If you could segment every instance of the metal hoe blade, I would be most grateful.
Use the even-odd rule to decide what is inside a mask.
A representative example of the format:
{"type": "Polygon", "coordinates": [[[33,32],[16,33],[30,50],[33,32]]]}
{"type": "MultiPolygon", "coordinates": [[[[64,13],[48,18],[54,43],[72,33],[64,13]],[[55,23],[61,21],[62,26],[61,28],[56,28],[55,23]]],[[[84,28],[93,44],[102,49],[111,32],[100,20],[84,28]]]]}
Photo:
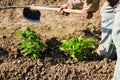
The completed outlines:
{"type": "MultiPolygon", "coordinates": [[[[25,19],[32,22],[36,22],[36,23],[40,22],[40,20],[41,14],[39,10],[32,10],[30,9],[31,5],[30,7],[28,6],[24,8],[23,11],[23,15],[25,19]]],[[[44,5],[40,7],[42,7],[56,8],[57,8],[61,7],[57,5],[58,6],[52,6],[48,5],[50,6],[44,5]]]]}
{"type": "Polygon", "coordinates": [[[23,11],[23,15],[25,19],[32,22],[36,22],[36,23],[40,22],[40,20],[41,14],[39,10],[32,10],[29,8],[24,8],[23,11]]]}

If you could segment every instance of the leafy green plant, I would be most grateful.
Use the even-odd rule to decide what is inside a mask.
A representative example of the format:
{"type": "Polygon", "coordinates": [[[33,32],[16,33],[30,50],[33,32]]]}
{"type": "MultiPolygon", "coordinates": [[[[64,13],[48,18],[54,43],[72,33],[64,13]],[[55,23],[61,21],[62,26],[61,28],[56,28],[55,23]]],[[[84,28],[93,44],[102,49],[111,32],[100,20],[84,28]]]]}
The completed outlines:
{"type": "Polygon", "coordinates": [[[92,39],[86,39],[79,37],[75,37],[77,38],[73,38],[69,40],[63,40],[61,41],[61,45],[59,47],[61,51],[66,51],[70,53],[70,55],[69,53],[70,57],[72,57],[74,59],[78,61],[79,59],[81,62],[84,58],[93,55],[91,53],[94,48],[95,50],[95,41],[92,39]]]}
{"type": "Polygon", "coordinates": [[[18,30],[17,33],[18,37],[22,40],[24,41],[19,45],[20,50],[21,48],[21,54],[22,52],[24,56],[29,56],[33,59],[39,58],[41,56],[40,52],[43,50],[44,46],[44,45],[41,41],[40,43],[41,39],[37,34],[36,34],[34,30],[33,30],[28,27],[27,28],[25,31],[18,30]]]}

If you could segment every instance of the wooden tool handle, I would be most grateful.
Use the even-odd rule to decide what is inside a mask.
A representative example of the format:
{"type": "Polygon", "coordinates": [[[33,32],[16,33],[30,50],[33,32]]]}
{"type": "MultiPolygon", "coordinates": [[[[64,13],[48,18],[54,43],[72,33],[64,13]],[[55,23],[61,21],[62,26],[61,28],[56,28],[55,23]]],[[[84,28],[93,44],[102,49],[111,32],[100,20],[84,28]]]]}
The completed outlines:
{"type": "MultiPolygon", "coordinates": [[[[48,10],[53,11],[57,11],[61,8],[56,8],[46,7],[36,6],[32,6],[31,9],[36,10],[48,10]]],[[[81,10],[77,10],[69,9],[64,9],[64,13],[65,12],[77,14],[81,14],[81,10]]]]}
{"type": "MultiPolygon", "coordinates": [[[[60,10],[60,8],[48,7],[35,6],[32,6],[31,9],[40,10],[45,10],[56,11],[60,10]]],[[[71,9],[65,9],[62,11],[69,13],[77,14],[81,14],[83,12],[80,10],[73,9],[75,10],[71,9]]],[[[93,17],[93,13],[89,13],[87,19],[91,19],[93,17]]]]}

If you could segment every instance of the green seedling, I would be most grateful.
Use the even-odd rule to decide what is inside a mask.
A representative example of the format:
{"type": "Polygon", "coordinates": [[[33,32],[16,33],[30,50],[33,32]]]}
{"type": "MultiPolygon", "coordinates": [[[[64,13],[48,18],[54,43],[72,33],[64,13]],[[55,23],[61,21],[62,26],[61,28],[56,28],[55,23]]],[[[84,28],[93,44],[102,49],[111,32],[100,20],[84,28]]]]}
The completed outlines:
{"type": "Polygon", "coordinates": [[[77,38],[73,38],[69,40],[62,40],[61,43],[60,47],[59,47],[61,51],[65,51],[71,53],[69,54],[70,56],[71,57],[76,60],[78,61],[82,61],[84,58],[92,55],[91,51],[92,53],[92,50],[96,49],[95,48],[95,41],[92,39],[86,39],[79,37],[75,37],[77,38]]]}
{"type": "Polygon", "coordinates": [[[29,56],[33,59],[36,59],[40,57],[41,56],[40,51],[41,53],[44,47],[44,45],[41,41],[41,38],[36,34],[34,30],[33,30],[28,27],[27,28],[25,31],[18,30],[17,33],[18,37],[22,40],[24,41],[19,45],[19,47],[21,51],[21,54],[22,52],[24,56],[29,56]]]}

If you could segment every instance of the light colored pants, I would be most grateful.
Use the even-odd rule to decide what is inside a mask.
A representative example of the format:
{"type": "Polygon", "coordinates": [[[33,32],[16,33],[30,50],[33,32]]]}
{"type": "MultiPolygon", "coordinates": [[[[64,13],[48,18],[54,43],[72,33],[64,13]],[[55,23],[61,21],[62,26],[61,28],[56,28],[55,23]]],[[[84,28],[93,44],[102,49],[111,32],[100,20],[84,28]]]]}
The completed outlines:
{"type": "Polygon", "coordinates": [[[114,76],[112,80],[120,80],[120,4],[115,8],[114,9],[110,6],[109,5],[106,1],[101,10],[102,22],[102,32],[101,36],[102,35],[100,43],[98,48],[101,55],[101,56],[109,58],[114,58],[116,53],[117,53],[117,60],[115,69],[114,74],[114,76]],[[113,44],[115,45],[111,45],[111,42],[115,43],[113,44]],[[116,52],[115,50],[116,47],[116,52]]]}

